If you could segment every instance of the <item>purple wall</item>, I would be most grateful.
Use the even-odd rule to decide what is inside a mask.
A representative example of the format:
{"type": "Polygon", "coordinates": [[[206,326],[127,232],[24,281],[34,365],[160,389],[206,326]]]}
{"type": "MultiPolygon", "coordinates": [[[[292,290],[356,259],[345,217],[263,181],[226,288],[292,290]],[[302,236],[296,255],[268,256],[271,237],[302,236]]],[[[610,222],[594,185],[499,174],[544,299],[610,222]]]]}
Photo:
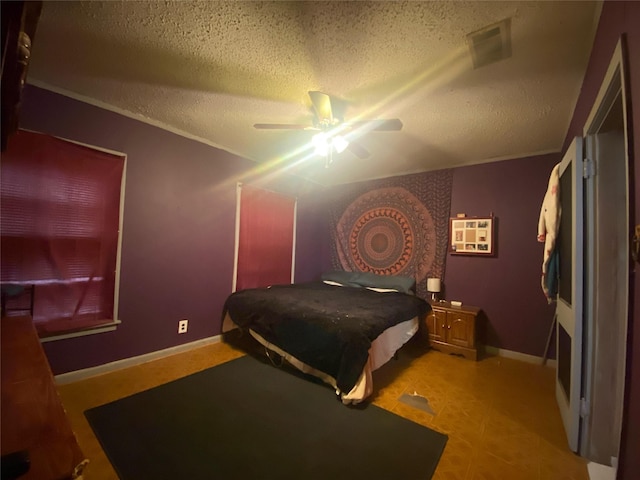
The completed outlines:
{"type": "Polygon", "coordinates": [[[326,192],[321,191],[299,197],[297,205],[295,283],[296,282],[315,281],[320,279],[321,272],[332,270],[330,252],[329,206],[327,202],[328,198],[326,192]]]}
{"type": "MultiPolygon", "coordinates": [[[[243,174],[251,173],[255,163],[223,151],[123,116],[29,85],[25,91],[21,114],[21,127],[77,141],[127,154],[126,187],[124,204],[119,317],[122,322],[116,331],[44,344],[54,374],[81,369],[147,353],[219,334],[222,305],[232,288],[236,193],[236,183],[243,174]],[[177,335],[177,322],[184,317],[189,320],[189,333],[177,335]]],[[[308,186],[294,179],[278,178],[277,182],[262,183],[253,177],[252,182],[264,187],[293,194],[308,186]]]]}
{"type": "MultiPolygon", "coordinates": [[[[587,71],[583,83],[581,92],[565,142],[565,148],[574,136],[580,135],[603,79],[617,43],[622,34],[626,35],[629,90],[631,113],[631,126],[633,138],[630,169],[631,181],[631,225],[640,224],[640,203],[635,188],[640,179],[640,168],[637,163],[640,158],[640,2],[633,1],[625,2],[605,1],[603,8],[587,71]]],[[[640,394],[640,284],[635,277],[638,267],[637,263],[630,279],[631,285],[629,327],[629,340],[627,364],[627,380],[620,463],[618,474],[618,480],[630,480],[638,478],[640,470],[640,394]]]]}
{"type": "Polygon", "coordinates": [[[451,216],[461,213],[471,216],[487,216],[493,213],[496,218],[496,255],[492,258],[455,255],[447,256],[444,284],[446,298],[481,307],[486,315],[485,341],[487,345],[537,356],[543,355],[555,307],[548,305],[540,284],[543,250],[543,244],[536,241],[540,210],[552,168],[561,158],[559,154],[548,155],[477,165],[454,169],[451,216]]]}

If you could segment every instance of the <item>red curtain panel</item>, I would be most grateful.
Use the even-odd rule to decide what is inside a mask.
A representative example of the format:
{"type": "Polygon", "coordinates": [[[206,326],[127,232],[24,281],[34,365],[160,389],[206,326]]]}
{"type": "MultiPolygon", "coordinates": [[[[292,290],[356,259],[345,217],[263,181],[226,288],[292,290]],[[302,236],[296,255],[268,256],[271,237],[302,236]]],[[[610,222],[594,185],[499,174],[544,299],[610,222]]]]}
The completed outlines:
{"type": "Polygon", "coordinates": [[[295,199],[278,193],[247,185],[242,185],[240,197],[240,222],[237,267],[236,290],[268,286],[275,284],[291,284],[293,255],[294,231],[295,199]]]}

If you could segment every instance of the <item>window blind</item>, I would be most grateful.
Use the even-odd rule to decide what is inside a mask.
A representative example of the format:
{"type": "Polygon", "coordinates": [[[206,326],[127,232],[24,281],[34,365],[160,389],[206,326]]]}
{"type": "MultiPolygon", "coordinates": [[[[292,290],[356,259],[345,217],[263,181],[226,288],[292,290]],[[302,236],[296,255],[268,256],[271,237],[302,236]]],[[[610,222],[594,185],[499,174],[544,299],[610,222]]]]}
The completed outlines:
{"type": "Polygon", "coordinates": [[[0,160],[0,229],[2,246],[1,253],[0,281],[4,284],[34,285],[34,306],[33,319],[41,337],[89,328],[111,322],[114,318],[114,302],[117,250],[118,246],[121,185],[125,158],[38,133],[20,131],[10,139],[7,149],[0,160]]]}

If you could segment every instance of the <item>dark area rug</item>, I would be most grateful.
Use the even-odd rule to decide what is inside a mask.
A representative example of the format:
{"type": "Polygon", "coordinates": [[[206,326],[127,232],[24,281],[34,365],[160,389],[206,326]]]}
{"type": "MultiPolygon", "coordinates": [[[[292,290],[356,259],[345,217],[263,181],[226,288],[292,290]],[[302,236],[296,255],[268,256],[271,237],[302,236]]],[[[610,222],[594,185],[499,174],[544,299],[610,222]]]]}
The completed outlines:
{"type": "Polygon", "coordinates": [[[344,406],[330,388],[273,366],[250,355],[229,362],[111,403],[88,410],[84,413],[121,480],[200,479],[323,479],[372,479],[427,480],[431,478],[447,441],[446,436],[370,404],[353,407],[344,406]]]}

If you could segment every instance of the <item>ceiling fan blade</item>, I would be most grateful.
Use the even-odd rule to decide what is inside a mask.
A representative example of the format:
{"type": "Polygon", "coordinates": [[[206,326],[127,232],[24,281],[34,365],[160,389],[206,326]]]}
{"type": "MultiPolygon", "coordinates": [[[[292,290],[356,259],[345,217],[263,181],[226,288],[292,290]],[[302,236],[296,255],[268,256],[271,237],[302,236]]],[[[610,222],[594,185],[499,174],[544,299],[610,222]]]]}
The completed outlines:
{"type": "Polygon", "coordinates": [[[259,129],[279,129],[296,130],[315,129],[309,125],[295,124],[254,124],[254,128],[259,129]]]}
{"type": "Polygon", "coordinates": [[[333,117],[331,104],[331,100],[330,96],[324,93],[317,91],[310,91],[308,92],[315,110],[319,123],[324,123],[333,124],[333,117]]]}
{"type": "Polygon", "coordinates": [[[362,159],[367,159],[370,155],[370,154],[366,149],[356,142],[352,141],[351,141],[347,147],[348,151],[349,150],[358,157],[362,159]]]}
{"type": "Polygon", "coordinates": [[[348,125],[352,128],[356,129],[360,129],[368,131],[400,131],[403,126],[402,122],[398,119],[380,119],[378,120],[368,120],[362,121],[348,122],[348,125]]]}

